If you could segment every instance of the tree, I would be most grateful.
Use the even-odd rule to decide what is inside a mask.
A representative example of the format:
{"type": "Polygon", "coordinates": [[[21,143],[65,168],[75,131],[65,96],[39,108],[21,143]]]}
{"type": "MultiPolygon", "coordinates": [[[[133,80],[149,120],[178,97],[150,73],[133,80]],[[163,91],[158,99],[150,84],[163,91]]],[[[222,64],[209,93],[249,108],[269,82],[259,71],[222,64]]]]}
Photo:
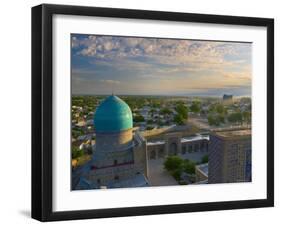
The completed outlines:
{"type": "Polygon", "coordinates": [[[178,169],[177,169],[172,172],[172,176],[178,181],[180,181],[181,177],[182,170],[178,169]]]}
{"type": "Polygon", "coordinates": [[[208,121],[209,125],[214,125],[219,126],[220,124],[220,120],[218,119],[219,118],[213,115],[209,115],[208,117],[208,121]]]}
{"type": "Polygon", "coordinates": [[[221,104],[217,104],[216,107],[216,112],[219,114],[223,114],[224,112],[224,106],[221,104]]]}
{"type": "Polygon", "coordinates": [[[81,151],[78,147],[74,146],[72,148],[72,159],[75,159],[82,156],[84,154],[82,149],[81,151]]]}
{"type": "Polygon", "coordinates": [[[189,160],[185,160],[184,163],[184,164],[183,168],[186,173],[190,174],[194,174],[195,172],[195,164],[194,162],[189,160]]]}
{"type": "Polygon", "coordinates": [[[198,101],[193,101],[191,106],[190,107],[190,111],[194,113],[199,113],[201,109],[201,103],[198,101]]]}
{"type": "Polygon", "coordinates": [[[147,124],[152,124],[153,122],[153,120],[149,119],[148,121],[147,119],[147,124]]]}
{"type": "Polygon", "coordinates": [[[76,138],[84,134],[83,130],[79,128],[73,128],[72,130],[72,134],[73,138],[76,138]]]}
{"type": "Polygon", "coordinates": [[[243,118],[242,113],[238,112],[237,112],[230,114],[228,117],[228,121],[234,123],[238,123],[238,122],[242,123],[243,118]]]}
{"type": "Polygon", "coordinates": [[[211,104],[208,108],[208,112],[211,113],[215,113],[216,109],[216,105],[215,104],[211,104]]]}
{"type": "Polygon", "coordinates": [[[204,163],[208,163],[208,155],[204,155],[201,159],[201,163],[204,164],[204,163]]]}
{"type": "Polygon", "coordinates": [[[168,108],[162,108],[160,112],[161,114],[166,115],[167,113],[167,115],[172,113],[172,111],[168,108]]]}
{"type": "Polygon", "coordinates": [[[146,129],[147,130],[151,130],[155,128],[151,126],[147,126],[146,129]]]}
{"type": "Polygon", "coordinates": [[[153,107],[149,112],[152,116],[156,113],[156,111],[153,107]]]}
{"type": "Polygon", "coordinates": [[[151,106],[154,108],[159,108],[161,105],[160,101],[158,100],[152,100],[151,106]]]}
{"type": "Polygon", "coordinates": [[[171,156],[167,157],[167,158],[164,163],[164,168],[169,171],[172,171],[177,170],[182,168],[183,164],[183,159],[179,158],[181,157],[175,156],[171,156]]]}
{"type": "Polygon", "coordinates": [[[137,122],[144,122],[144,117],[141,115],[137,115],[134,117],[134,121],[137,122]]]}
{"type": "Polygon", "coordinates": [[[246,123],[250,123],[251,121],[251,112],[247,111],[245,111],[241,114],[243,115],[243,119],[246,123]]]}
{"type": "Polygon", "coordinates": [[[178,114],[174,116],[174,122],[179,125],[183,125],[184,124],[184,120],[182,116],[183,115],[178,114]]]}
{"type": "Polygon", "coordinates": [[[217,116],[217,120],[220,122],[218,123],[224,123],[225,121],[225,119],[224,114],[220,114],[217,116]]]}
{"type": "Polygon", "coordinates": [[[188,119],[188,110],[187,106],[186,106],[181,103],[177,105],[175,109],[178,114],[179,115],[184,119],[188,119]]]}

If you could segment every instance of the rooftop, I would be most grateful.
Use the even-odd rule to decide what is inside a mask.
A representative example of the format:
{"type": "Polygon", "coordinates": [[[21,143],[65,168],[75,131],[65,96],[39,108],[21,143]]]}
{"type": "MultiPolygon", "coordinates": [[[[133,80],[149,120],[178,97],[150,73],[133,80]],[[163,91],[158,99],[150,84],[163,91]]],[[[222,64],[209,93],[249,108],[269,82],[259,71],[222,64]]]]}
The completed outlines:
{"type": "Polygon", "coordinates": [[[206,164],[201,164],[196,166],[197,169],[206,176],[208,177],[208,163],[204,163],[206,164]]]}
{"type": "Polygon", "coordinates": [[[202,140],[204,139],[209,140],[209,135],[204,135],[198,134],[195,136],[185,137],[181,138],[181,142],[188,142],[202,140]]]}
{"type": "MultiPolygon", "coordinates": [[[[198,135],[194,136],[186,137],[181,138],[181,143],[196,141],[202,140],[206,139],[204,140],[209,140],[209,135],[196,134],[198,135]]],[[[165,144],[165,140],[159,140],[157,141],[153,141],[147,142],[147,145],[151,146],[152,145],[160,145],[165,144]]]]}
{"type": "Polygon", "coordinates": [[[155,141],[147,142],[147,145],[151,146],[152,145],[160,145],[165,144],[165,141],[163,140],[158,140],[160,141],[155,141]]]}
{"type": "Polygon", "coordinates": [[[251,136],[251,130],[247,129],[243,129],[245,130],[234,130],[214,132],[214,134],[220,137],[225,138],[242,137],[251,136]]]}
{"type": "Polygon", "coordinates": [[[111,188],[128,188],[133,187],[131,188],[138,187],[144,187],[149,186],[149,184],[146,178],[143,174],[137,174],[139,175],[135,175],[134,177],[123,180],[112,181],[112,182],[107,184],[107,186],[101,186],[98,184],[94,182],[92,182],[83,177],[80,178],[78,183],[74,190],[84,190],[93,189],[104,188],[102,189],[111,188]]]}

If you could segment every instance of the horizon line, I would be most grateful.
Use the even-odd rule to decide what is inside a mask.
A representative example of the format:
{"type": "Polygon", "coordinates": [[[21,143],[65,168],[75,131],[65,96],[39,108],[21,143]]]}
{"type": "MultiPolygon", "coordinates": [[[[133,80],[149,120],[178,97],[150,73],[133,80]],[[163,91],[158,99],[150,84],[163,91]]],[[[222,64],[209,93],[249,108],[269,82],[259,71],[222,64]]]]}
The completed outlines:
{"type": "MultiPolygon", "coordinates": [[[[232,95],[234,99],[235,98],[239,98],[246,97],[251,98],[251,95],[239,95],[227,94],[227,93],[220,95],[192,95],[194,94],[188,95],[180,95],[170,94],[172,95],[164,94],[119,94],[113,93],[113,95],[120,96],[159,96],[168,97],[166,96],[173,97],[205,97],[214,98],[223,97],[223,95],[232,95]]],[[[104,94],[79,94],[77,93],[73,94],[72,92],[71,96],[108,96],[112,95],[112,93],[104,94]]]]}

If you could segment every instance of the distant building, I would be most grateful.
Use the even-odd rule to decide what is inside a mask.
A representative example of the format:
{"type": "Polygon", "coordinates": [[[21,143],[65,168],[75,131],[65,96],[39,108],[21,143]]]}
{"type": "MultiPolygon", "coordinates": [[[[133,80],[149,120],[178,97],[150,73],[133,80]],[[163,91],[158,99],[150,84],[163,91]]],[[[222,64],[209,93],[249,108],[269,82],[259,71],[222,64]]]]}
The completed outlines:
{"type": "Polygon", "coordinates": [[[75,125],[78,127],[82,127],[86,126],[86,121],[84,120],[79,120],[77,124],[75,125]]]}
{"type": "Polygon", "coordinates": [[[232,104],[233,102],[233,95],[229,95],[225,94],[223,96],[223,104],[232,104]]]}
{"type": "Polygon", "coordinates": [[[74,185],[74,189],[79,190],[83,189],[104,188],[133,187],[148,186],[147,173],[146,141],[138,133],[133,131],[133,126],[132,113],[128,105],[122,100],[116,96],[113,95],[108,97],[100,104],[95,113],[94,118],[95,130],[96,136],[92,159],[83,169],[77,185],[74,185]]]}
{"type": "Polygon", "coordinates": [[[243,182],[247,182],[251,181],[251,130],[230,130],[228,131],[213,132],[210,134],[209,155],[209,166],[208,183],[220,183],[243,182]]]}
{"type": "Polygon", "coordinates": [[[145,106],[139,110],[140,115],[144,117],[145,120],[147,120],[151,118],[150,116],[150,112],[151,108],[149,106],[145,106]]]}

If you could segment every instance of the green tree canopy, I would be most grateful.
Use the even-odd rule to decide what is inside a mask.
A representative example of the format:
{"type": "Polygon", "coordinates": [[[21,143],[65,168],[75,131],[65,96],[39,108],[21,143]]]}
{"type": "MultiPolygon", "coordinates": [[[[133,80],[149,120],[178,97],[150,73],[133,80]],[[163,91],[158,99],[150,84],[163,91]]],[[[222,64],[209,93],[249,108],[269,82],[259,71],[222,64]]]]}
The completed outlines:
{"type": "Polygon", "coordinates": [[[84,154],[83,150],[81,150],[77,147],[76,146],[72,146],[72,158],[74,159],[80,157],[84,154]]]}
{"type": "Polygon", "coordinates": [[[201,103],[198,101],[193,101],[191,106],[190,107],[190,111],[194,113],[199,113],[201,109],[201,103]]]}
{"type": "Polygon", "coordinates": [[[160,112],[162,114],[166,115],[167,113],[167,115],[172,113],[172,111],[168,108],[162,108],[160,112]]]}
{"type": "Polygon", "coordinates": [[[183,119],[182,115],[178,114],[174,116],[174,122],[179,125],[183,125],[184,123],[184,117],[183,119]]]}
{"type": "Polygon", "coordinates": [[[83,130],[80,128],[73,128],[72,130],[72,134],[73,138],[76,138],[84,134],[83,130]]]}
{"type": "Polygon", "coordinates": [[[251,112],[249,111],[245,111],[241,114],[243,115],[243,120],[248,123],[252,122],[251,121],[251,112]]]}
{"type": "Polygon", "coordinates": [[[178,114],[184,119],[188,119],[188,107],[184,105],[181,103],[177,105],[175,109],[178,114]]]}
{"type": "Polygon", "coordinates": [[[216,107],[216,111],[218,114],[222,114],[225,113],[225,110],[223,105],[221,104],[217,104],[216,107]]]}
{"type": "Polygon", "coordinates": [[[208,163],[208,155],[204,155],[201,159],[201,163],[203,164],[204,163],[208,163]]]}
{"type": "Polygon", "coordinates": [[[228,116],[228,121],[233,123],[237,123],[239,122],[241,123],[243,119],[242,113],[240,112],[236,112],[231,114],[228,116]]]}
{"type": "Polygon", "coordinates": [[[225,121],[225,119],[224,114],[219,114],[217,117],[217,118],[219,122],[220,123],[224,123],[225,121]]]}
{"type": "Polygon", "coordinates": [[[155,128],[151,126],[147,126],[146,129],[147,130],[151,130],[155,128]]]}
{"type": "Polygon", "coordinates": [[[150,114],[154,115],[152,114],[156,113],[156,110],[153,108],[151,108],[149,112],[150,112],[150,114]]]}
{"type": "Polygon", "coordinates": [[[173,171],[179,169],[181,169],[183,165],[183,159],[179,158],[181,157],[175,156],[171,156],[167,157],[167,158],[164,163],[164,168],[169,171],[173,171]]]}
{"type": "Polygon", "coordinates": [[[219,124],[220,126],[220,120],[217,116],[213,115],[208,115],[208,119],[207,117],[209,125],[213,126],[212,125],[218,126],[219,124]]]}
{"type": "Polygon", "coordinates": [[[178,181],[180,181],[181,177],[182,170],[178,169],[177,169],[173,171],[172,172],[172,176],[178,181]]]}
{"type": "Polygon", "coordinates": [[[184,171],[189,174],[194,174],[195,172],[195,168],[196,164],[192,161],[188,160],[187,162],[185,159],[183,166],[184,171]]]}
{"type": "Polygon", "coordinates": [[[137,115],[135,116],[134,117],[134,121],[137,122],[144,122],[144,117],[141,115],[137,115]]]}

